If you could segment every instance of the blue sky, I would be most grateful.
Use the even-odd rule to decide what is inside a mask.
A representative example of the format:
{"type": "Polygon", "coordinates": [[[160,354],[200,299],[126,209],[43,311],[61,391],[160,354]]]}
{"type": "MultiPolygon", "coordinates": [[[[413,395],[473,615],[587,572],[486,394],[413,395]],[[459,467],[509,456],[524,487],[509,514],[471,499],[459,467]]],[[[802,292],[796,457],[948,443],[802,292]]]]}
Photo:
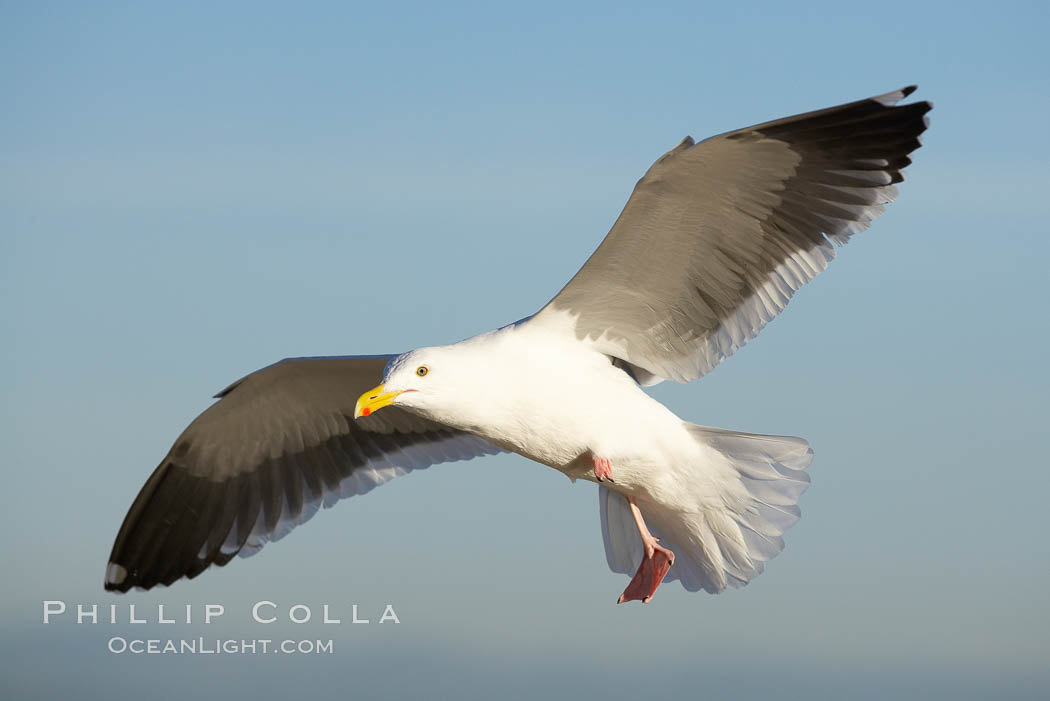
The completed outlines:
{"type": "Polygon", "coordinates": [[[0,683],[17,693],[119,698],[149,683],[158,698],[231,691],[276,698],[299,690],[377,696],[424,693],[472,698],[583,694],[635,699],[656,678],[662,691],[692,696],[914,698],[1041,698],[1049,688],[1050,554],[1045,532],[1048,325],[1043,284],[1050,255],[1045,218],[1050,102],[1049,12],[1039,3],[884,3],[861,9],[838,3],[721,5],[532,3],[512,9],[485,4],[337,4],[3,3],[0,55],[0,338],[0,428],[8,483],[0,606],[0,683]],[[655,387],[654,394],[687,420],[741,430],[805,436],[814,446],[813,482],[785,552],[748,588],[713,597],[666,585],[648,607],[613,605],[626,581],[605,567],[594,489],[512,455],[436,467],[337,506],[258,555],[163,591],[116,599],[100,590],[106,556],[127,506],[180,430],[231,380],[284,356],[393,352],[459,339],[533,313],[568,279],[608,230],[637,179],[655,158],[680,141],[910,85],[937,106],[899,200],[751,344],[697,384],[655,387]],[[242,610],[259,599],[379,610],[393,602],[400,626],[272,626],[266,636],[335,638],[336,655],[325,657],[128,657],[104,651],[112,635],[260,637],[242,610]],[[222,602],[230,613],[212,627],[40,625],[43,599],[144,605],[222,602]]]}

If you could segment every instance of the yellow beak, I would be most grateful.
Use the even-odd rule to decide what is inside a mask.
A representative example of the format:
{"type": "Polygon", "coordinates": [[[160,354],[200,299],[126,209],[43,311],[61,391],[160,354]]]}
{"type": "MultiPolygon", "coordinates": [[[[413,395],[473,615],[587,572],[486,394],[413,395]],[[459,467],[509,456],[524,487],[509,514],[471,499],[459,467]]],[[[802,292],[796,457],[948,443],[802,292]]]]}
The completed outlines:
{"type": "Polygon", "coordinates": [[[354,417],[356,419],[362,416],[366,417],[375,411],[394,403],[395,398],[404,392],[386,392],[383,383],[362,394],[358,399],[355,406],[354,417]]]}

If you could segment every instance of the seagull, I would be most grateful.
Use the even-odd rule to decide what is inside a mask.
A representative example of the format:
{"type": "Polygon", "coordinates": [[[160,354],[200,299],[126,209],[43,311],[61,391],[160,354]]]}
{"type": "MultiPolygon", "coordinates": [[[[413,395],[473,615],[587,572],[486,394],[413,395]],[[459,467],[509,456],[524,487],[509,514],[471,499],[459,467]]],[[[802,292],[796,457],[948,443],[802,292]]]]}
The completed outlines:
{"type": "Polygon", "coordinates": [[[898,104],[916,89],[913,85],[895,92],[728,132],[697,143],[689,136],[655,162],[637,184],[610,232],[573,278],[533,316],[450,345],[421,348],[396,355],[288,358],[233,382],[184,430],[133,501],[115,540],[104,577],[106,590],[151,589],[252,554],[343,498],[363,494],[397,476],[435,464],[509,451],[598,486],[601,528],[610,569],[631,577],[618,601],[650,601],[662,581],[678,580],[686,590],[717,593],[749,583],[784,546],[783,533],[800,518],[798,500],[809,484],[810,446],[801,438],[736,432],[685,422],[643,390],[664,380],[686,383],[698,379],[745,344],[786,307],[794,292],[825,269],[839,246],[869,225],[892,199],[928,122],[929,101],[898,104]]]}

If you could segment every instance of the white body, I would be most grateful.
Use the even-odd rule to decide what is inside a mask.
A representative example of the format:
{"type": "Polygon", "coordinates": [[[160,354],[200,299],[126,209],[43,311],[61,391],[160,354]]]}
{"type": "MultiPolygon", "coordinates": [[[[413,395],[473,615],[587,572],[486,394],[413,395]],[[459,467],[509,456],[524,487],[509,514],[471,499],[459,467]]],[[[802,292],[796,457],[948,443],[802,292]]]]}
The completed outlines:
{"type": "Polygon", "coordinates": [[[487,372],[474,374],[485,386],[485,392],[468,393],[470,409],[460,407],[435,419],[474,433],[495,444],[563,472],[571,478],[595,481],[592,456],[609,459],[613,466],[613,490],[626,495],[671,506],[684,495],[683,480],[693,488],[708,486],[708,494],[691,494],[683,501],[687,511],[694,508],[697,497],[715,503],[728,480],[739,482],[725,458],[716,451],[698,443],[680,418],[645,392],[628,374],[611,363],[608,357],[565,335],[525,323],[486,333],[448,347],[485,360],[487,372]],[[696,466],[703,464],[702,473],[722,485],[696,483],[696,466]],[[491,404],[476,402],[479,395],[499,399],[491,404]],[[499,360],[499,368],[490,367],[492,360],[499,360]],[[685,465],[685,475],[674,468],[685,465]]]}
{"type": "Polygon", "coordinates": [[[402,392],[395,403],[434,420],[478,435],[492,443],[563,472],[572,479],[595,481],[593,456],[610,460],[614,481],[601,490],[603,525],[609,563],[614,570],[631,574],[641,558],[641,542],[622,497],[634,497],[653,533],[678,556],[668,578],[678,578],[691,590],[721,591],[727,585],[742,584],[761,571],[761,564],[784,546],[779,534],[798,517],[794,501],[809,482],[800,471],[788,495],[762,507],[789,507],[775,525],[755,507],[755,496],[741,473],[740,457],[724,441],[733,441],[758,461],[759,481],[778,482],[783,476],[772,465],[794,472],[809,463],[808,445],[799,439],[756,437],[694,426],[685,422],[650,396],[608,357],[561,329],[525,321],[448,346],[415,350],[397,358],[387,370],[386,389],[402,392]],[[426,365],[426,377],[416,376],[417,368],[426,365]]]}

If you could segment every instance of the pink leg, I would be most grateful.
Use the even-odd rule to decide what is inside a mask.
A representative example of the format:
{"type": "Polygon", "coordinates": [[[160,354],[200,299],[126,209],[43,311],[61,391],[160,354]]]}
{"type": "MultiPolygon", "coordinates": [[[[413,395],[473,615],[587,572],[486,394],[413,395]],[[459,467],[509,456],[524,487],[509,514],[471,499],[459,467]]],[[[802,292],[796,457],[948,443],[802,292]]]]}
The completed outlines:
{"type": "Polygon", "coordinates": [[[651,535],[633,498],[628,497],[629,505],[644,545],[644,557],[634,577],[616,603],[622,603],[634,600],[640,600],[644,603],[648,603],[663,580],[674,561],[675,557],[672,551],[659,545],[658,539],[651,535]]]}
{"type": "Polygon", "coordinates": [[[596,456],[592,456],[593,464],[593,470],[597,481],[602,482],[606,480],[613,482],[611,463],[607,458],[600,458],[596,456]]]}

